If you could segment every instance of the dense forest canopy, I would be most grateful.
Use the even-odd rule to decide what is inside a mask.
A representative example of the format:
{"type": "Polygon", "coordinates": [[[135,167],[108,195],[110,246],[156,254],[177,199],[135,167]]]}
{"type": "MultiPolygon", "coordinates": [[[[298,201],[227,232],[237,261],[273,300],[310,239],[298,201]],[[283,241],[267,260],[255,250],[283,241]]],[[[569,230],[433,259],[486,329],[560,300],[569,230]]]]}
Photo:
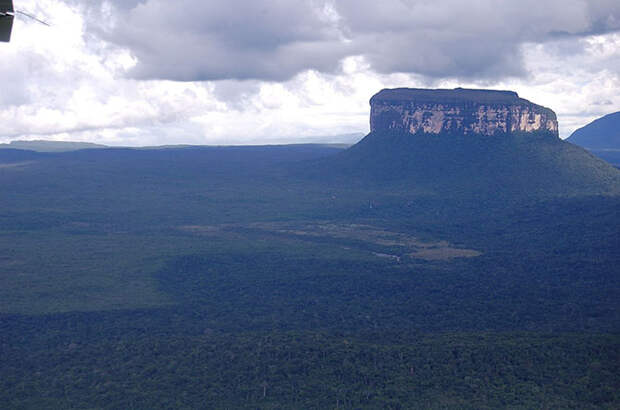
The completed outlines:
{"type": "Polygon", "coordinates": [[[526,195],[506,184],[497,196],[484,194],[485,178],[469,182],[481,195],[457,189],[471,174],[434,186],[414,183],[406,175],[389,183],[380,173],[371,178],[351,168],[350,152],[332,146],[300,146],[168,149],[160,150],[102,149],[60,153],[1,150],[0,253],[0,408],[198,408],[207,405],[217,408],[476,408],[523,407],[612,408],[619,404],[620,257],[619,196],[603,192],[560,194],[559,189],[526,195]]]}

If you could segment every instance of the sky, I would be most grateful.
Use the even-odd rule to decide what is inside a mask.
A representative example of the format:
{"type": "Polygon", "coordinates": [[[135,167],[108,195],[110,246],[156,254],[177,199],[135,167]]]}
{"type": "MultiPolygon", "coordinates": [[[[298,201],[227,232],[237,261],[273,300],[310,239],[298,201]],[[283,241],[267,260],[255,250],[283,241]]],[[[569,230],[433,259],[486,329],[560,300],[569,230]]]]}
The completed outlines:
{"type": "Polygon", "coordinates": [[[48,27],[17,15],[11,43],[0,43],[0,142],[37,139],[79,141],[128,146],[183,144],[233,145],[320,142],[352,142],[350,134],[369,132],[369,98],[383,88],[404,87],[437,88],[485,88],[517,91],[521,97],[554,110],[558,116],[561,137],[567,138],[572,131],[603,115],[620,110],[620,0],[604,0],[176,0],[14,0],[15,8],[32,14],[52,24],[48,27]]]}

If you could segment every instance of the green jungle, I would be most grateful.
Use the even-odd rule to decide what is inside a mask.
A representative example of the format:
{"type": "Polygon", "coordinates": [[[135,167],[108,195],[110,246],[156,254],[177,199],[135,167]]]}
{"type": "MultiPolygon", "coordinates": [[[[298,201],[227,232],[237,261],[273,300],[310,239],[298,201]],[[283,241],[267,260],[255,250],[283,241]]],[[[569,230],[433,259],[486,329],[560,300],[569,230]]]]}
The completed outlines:
{"type": "Polygon", "coordinates": [[[620,408],[620,172],[566,142],[467,143],[468,156],[459,142],[427,142],[416,157],[397,142],[381,151],[370,136],[352,149],[318,145],[141,149],[92,149],[54,153],[0,149],[0,409],[375,409],[454,409],[538,408],[611,409],[620,408]],[[586,155],[594,165],[581,167],[573,165],[586,155]],[[544,152],[559,152],[550,164],[544,152]],[[555,175],[556,166],[573,172],[555,175]],[[511,161],[515,149],[521,161],[511,161]]]}

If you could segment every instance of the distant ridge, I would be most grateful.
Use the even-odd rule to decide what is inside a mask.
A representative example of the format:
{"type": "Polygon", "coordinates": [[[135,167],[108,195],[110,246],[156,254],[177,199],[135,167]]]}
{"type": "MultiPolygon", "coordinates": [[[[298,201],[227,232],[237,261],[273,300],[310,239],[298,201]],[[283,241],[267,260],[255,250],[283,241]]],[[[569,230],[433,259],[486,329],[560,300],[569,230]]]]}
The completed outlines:
{"type": "Polygon", "coordinates": [[[569,142],[587,149],[594,154],[617,167],[620,167],[620,112],[616,112],[604,116],[595,120],[583,127],[575,131],[567,140],[569,142]]]}
{"type": "Polygon", "coordinates": [[[60,141],[36,140],[30,140],[28,141],[13,141],[7,144],[0,144],[0,149],[13,149],[28,150],[38,152],[64,152],[85,149],[93,149],[108,148],[107,146],[99,144],[84,142],[60,141]]]}
{"type": "Polygon", "coordinates": [[[262,141],[257,143],[249,142],[242,144],[178,144],[156,145],[132,146],[111,146],[87,142],[61,141],[37,140],[16,140],[9,143],[0,143],[0,150],[6,149],[31,151],[44,153],[65,152],[87,149],[118,149],[123,148],[143,150],[157,150],[191,148],[218,147],[267,146],[281,146],[294,145],[323,146],[335,148],[346,148],[351,146],[362,139],[365,134],[361,132],[342,134],[307,137],[291,137],[287,139],[292,142],[266,142],[262,141]]]}
{"type": "Polygon", "coordinates": [[[620,150],[620,111],[609,114],[595,120],[573,132],[567,140],[572,143],[583,147],[587,149],[608,150],[620,150]]]}

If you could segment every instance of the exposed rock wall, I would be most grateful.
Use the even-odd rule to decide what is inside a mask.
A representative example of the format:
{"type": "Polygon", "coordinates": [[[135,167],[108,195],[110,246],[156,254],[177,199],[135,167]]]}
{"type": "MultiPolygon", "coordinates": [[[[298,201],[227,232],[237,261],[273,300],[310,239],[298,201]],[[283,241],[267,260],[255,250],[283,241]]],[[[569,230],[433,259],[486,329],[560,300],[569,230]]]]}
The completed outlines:
{"type": "Polygon", "coordinates": [[[519,97],[516,93],[508,91],[476,90],[459,89],[451,90],[402,89],[385,89],[371,98],[371,116],[370,121],[371,131],[388,130],[415,133],[465,135],[495,135],[522,132],[546,132],[558,136],[558,125],[556,115],[552,110],[532,103],[519,97]]]}

